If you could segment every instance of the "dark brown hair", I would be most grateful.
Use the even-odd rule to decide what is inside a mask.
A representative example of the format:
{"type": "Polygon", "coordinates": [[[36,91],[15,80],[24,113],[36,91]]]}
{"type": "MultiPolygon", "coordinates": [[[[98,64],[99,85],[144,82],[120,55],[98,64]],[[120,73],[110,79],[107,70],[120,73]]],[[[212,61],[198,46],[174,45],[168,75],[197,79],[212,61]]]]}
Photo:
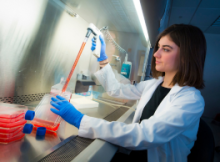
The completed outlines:
{"type": "MultiPolygon", "coordinates": [[[[154,48],[154,54],[158,49],[158,43],[161,38],[165,36],[169,36],[174,43],[180,48],[179,67],[179,69],[175,76],[170,84],[174,85],[177,83],[181,86],[192,86],[198,89],[200,89],[204,88],[203,74],[205,58],[206,56],[206,40],[204,35],[202,31],[197,27],[191,25],[179,24],[174,24],[166,29],[159,35],[154,48]]],[[[152,57],[151,66],[152,77],[157,78],[160,76],[164,76],[165,74],[164,72],[160,72],[155,69],[155,58],[154,56],[152,57]]]]}

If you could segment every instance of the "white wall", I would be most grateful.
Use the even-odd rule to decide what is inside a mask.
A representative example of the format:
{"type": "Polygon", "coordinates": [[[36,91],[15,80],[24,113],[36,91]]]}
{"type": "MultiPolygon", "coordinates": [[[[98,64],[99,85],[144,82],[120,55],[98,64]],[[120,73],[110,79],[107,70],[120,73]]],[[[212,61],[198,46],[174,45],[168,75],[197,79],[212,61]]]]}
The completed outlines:
{"type": "Polygon", "coordinates": [[[220,35],[210,34],[205,34],[206,39],[207,43],[207,52],[205,64],[204,75],[205,86],[206,86],[201,92],[205,100],[205,110],[203,116],[214,118],[217,113],[220,113],[220,35]]]}

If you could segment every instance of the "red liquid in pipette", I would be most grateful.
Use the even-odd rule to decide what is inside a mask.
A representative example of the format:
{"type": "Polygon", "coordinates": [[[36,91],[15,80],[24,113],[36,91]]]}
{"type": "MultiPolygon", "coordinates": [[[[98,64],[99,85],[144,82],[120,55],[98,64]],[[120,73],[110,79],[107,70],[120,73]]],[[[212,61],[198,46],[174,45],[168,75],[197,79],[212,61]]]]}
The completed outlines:
{"type": "Polygon", "coordinates": [[[34,125],[32,126],[39,127],[44,127],[48,130],[53,131],[57,131],[57,130],[59,127],[60,123],[56,124],[54,122],[46,121],[48,120],[43,120],[38,118],[34,118],[34,120],[30,122],[34,125]]]}
{"type": "Polygon", "coordinates": [[[81,46],[80,50],[72,67],[72,68],[68,76],[68,78],[67,78],[62,90],[62,93],[66,91],[68,85],[74,71],[80,57],[85,46],[86,42],[83,42],[81,46]]]}

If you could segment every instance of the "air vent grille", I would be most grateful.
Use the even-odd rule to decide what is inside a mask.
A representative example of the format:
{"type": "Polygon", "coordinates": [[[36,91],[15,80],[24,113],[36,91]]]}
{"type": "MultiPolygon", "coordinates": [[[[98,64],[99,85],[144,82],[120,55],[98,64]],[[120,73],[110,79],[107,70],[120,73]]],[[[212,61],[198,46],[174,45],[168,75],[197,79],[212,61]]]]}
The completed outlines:
{"type": "Polygon", "coordinates": [[[42,99],[45,94],[50,93],[49,92],[45,93],[31,94],[18,96],[6,97],[0,97],[0,102],[7,103],[23,104],[26,103],[36,101],[40,101],[42,99]]]}

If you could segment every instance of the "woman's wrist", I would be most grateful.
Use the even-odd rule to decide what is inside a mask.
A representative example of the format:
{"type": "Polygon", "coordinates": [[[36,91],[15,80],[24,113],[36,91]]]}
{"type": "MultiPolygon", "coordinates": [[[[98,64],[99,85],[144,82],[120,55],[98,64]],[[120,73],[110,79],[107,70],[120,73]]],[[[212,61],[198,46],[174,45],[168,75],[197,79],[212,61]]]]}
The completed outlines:
{"type": "Polygon", "coordinates": [[[100,67],[104,68],[103,67],[105,66],[109,63],[108,60],[109,59],[104,60],[99,62],[100,67]]]}

